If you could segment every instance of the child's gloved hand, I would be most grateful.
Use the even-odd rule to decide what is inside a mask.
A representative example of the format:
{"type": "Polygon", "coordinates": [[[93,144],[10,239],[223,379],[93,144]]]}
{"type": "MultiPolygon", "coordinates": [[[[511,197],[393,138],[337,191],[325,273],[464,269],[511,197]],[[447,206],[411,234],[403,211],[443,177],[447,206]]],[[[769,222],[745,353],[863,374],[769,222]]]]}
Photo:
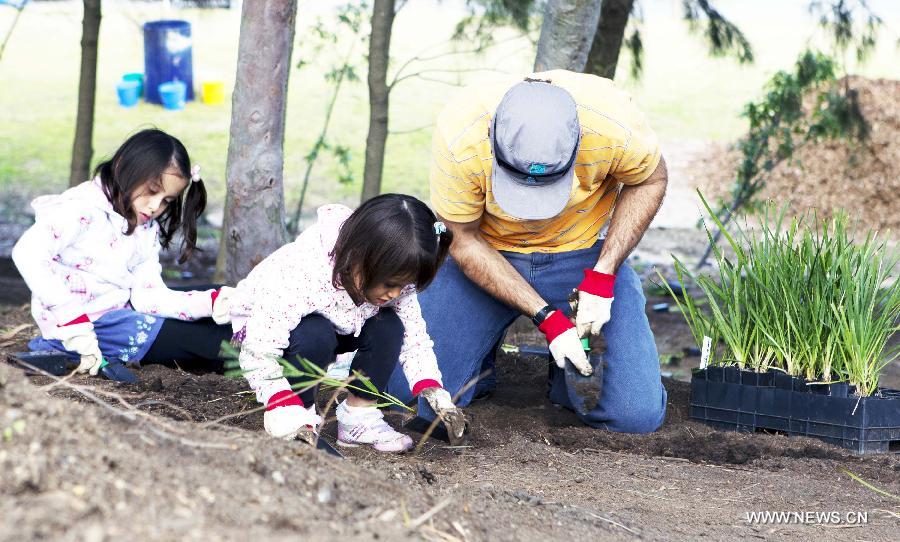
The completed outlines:
{"type": "Polygon", "coordinates": [[[230,323],[231,319],[230,312],[231,306],[231,302],[237,289],[231,287],[223,286],[218,290],[211,292],[212,304],[212,317],[215,322],[220,325],[230,323]]]}
{"type": "Polygon", "coordinates": [[[429,387],[421,391],[422,395],[444,424],[446,426],[450,440],[453,445],[461,444],[465,439],[465,433],[467,425],[467,421],[462,411],[454,404],[450,395],[446,390],[440,387],[429,387]]]}
{"type": "Polygon", "coordinates": [[[274,394],[268,401],[264,418],[264,428],[269,435],[279,439],[292,440],[311,431],[315,433],[318,427],[322,422],[322,418],[315,413],[315,406],[305,409],[302,402],[292,391],[286,390],[274,394]]]}
{"type": "Polygon", "coordinates": [[[88,373],[92,376],[96,376],[103,362],[103,357],[91,322],[86,321],[81,323],[67,325],[58,327],[56,333],[64,348],[69,351],[78,353],[80,357],[80,362],[76,372],[81,373],[88,373]]]}

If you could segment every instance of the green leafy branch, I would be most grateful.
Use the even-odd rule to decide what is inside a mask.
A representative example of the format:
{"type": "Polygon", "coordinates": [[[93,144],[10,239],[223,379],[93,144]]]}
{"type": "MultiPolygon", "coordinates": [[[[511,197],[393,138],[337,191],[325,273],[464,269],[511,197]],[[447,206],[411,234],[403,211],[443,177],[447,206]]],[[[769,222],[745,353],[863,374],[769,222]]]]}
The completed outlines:
{"type": "Polygon", "coordinates": [[[748,64],[754,62],[754,56],[751,44],[744,34],[734,23],[727,19],[706,0],[683,0],[684,19],[688,22],[690,30],[694,32],[704,32],[709,45],[710,55],[717,57],[723,57],[730,54],[735,56],[740,64],[748,64]]]}
{"type": "MultiPolygon", "coordinates": [[[[748,134],[736,145],[742,156],[736,170],[729,202],[721,201],[715,215],[724,228],[742,206],[752,211],[760,209],[754,198],[763,188],[771,171],[782,162],[791,160],[798,148],[810,142],[825,139],[863,140],[868,134],[868,126],[860,110],[856,92],[840,86],[836,73],[836,63],[831,57],[819,52],[805,51],[796,62],[794,71],[778,71],[767,84],[767,92],[761,100],[747,104],[743,113],[749,122],[748,134]]],[[[720,228],[712,237],[706,250],[697,265],[698,269],[705,264],[722,232],[720,228]]]]}

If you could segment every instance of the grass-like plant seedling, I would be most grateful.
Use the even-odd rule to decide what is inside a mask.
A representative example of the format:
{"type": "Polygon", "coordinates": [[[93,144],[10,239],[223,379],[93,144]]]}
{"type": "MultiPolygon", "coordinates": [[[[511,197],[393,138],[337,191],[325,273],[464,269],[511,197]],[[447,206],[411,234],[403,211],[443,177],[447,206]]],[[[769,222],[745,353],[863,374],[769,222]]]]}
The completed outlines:
{"type": "Polygon", "coordinates": [[[841,213],[828,220],[820,220],[813,214],[785,223],[783,211],[776,211],[770,203],[764,210],[761,223],[757,228],[739,227],[734,235],[726,230],[701,193],[702,203],[727,241],[727,248],[714,245],[713,254],[717,269],[716,275],[692,273],[682,261],[674,257],[676,275],[681,283],[693,282],[702,292],[701,299],[673,296],[699,345],[705,336],[712,338],[711,365],[736,365],[742,369],[764,371],[773,368],[810,381],[825,382],[848,381],[860,396],[869,396],[877,390],[880,371],[900,355],[900,347],[887,348],[890,337],[900,329],[900,283],[895,274],[900,256],[873,232],[855,242],[849,218],[841,213]],[[708,310],[700,309],[700,300],[708,305],[708,310]]]}
{"type": "MultiPolygon", "coordinates": [[[[282,367],[282,371],[285,378],[298,379],[292,386],[295,391],[301,392],[318,385],[338,391],[343,390],[352,390],[364,392],[378,401],[375,406],[379,408],[388,407],[400,407],[411,412],[415,410],[391,394],[378,390],[371,380],[364,375],[356,371],[346,380],[337,379],[327,375],[326,370],[303,358],[298,358],[296,365],[283,358],[275,358],[282,367]]],[[[225,359],[225,376],[233,378],[243,377],[245,372],[239,365],[239,351],[228,342],[222,342],[220,355],[225,359]]]]}

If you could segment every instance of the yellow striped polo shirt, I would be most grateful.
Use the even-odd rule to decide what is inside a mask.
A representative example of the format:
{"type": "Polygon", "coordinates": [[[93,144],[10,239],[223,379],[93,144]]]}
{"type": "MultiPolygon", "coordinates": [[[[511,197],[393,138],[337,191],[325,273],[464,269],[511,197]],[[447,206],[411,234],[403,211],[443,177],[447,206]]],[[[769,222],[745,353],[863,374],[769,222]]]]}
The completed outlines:
{"type": "Polygon", "coordinates": [[[568,204],[558,216],[543,220],[521,220],[507,214],[496,204],[491,187],[492,152],[488,132],[494,112],[506,91],[525,77],[505,77],[465,88],[447,104],[438,117],[433,137],[430,179],[430,200],[435,211],[451,222],[466,223],[481,219],[480,230],[487,241],[498,250],[526,253],[535,252],[564,252],[592,246],[608,219],[616,198],[618,183],[629,185],[641,183],[653,173],[661,158],[657,138],[627,93],[616,88],[610,80],[591,75],[559,70],[533,74],[527,77],[546,80],[567,90],[576,101],[581,133],[581,139],[575,165],[575,176],[568,204]]]}

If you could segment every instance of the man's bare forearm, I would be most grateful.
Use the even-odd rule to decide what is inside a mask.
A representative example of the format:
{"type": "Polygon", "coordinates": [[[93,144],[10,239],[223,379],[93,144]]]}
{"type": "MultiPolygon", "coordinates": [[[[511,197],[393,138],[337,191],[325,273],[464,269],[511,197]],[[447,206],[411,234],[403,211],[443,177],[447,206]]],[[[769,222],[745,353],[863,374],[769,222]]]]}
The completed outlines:
{"type": "Polygon", "coordinates": [[[619,267],[640,241],[658,210],[665,195],[667,184],[667,170],[664,159],[660,158],[659,164],[653,174],[641,184],[623,187],[618,196],[607,235],[601,253],[595,268],[599,273],[615,274],[619,267]]]}
{"type": "MultiPolygon", "coordinates": [[[[464,232],[452,225],[454,232],[454,241],[450,248],[451,255],[466,276],[493,297],[530,317],[547,304],[534,289],[498,251],[484,240],[480,233],[473,235],[469,232],[464,232]]],[[[462,227],[468,230],[472,226],[467,224],[462,227]]]]}

